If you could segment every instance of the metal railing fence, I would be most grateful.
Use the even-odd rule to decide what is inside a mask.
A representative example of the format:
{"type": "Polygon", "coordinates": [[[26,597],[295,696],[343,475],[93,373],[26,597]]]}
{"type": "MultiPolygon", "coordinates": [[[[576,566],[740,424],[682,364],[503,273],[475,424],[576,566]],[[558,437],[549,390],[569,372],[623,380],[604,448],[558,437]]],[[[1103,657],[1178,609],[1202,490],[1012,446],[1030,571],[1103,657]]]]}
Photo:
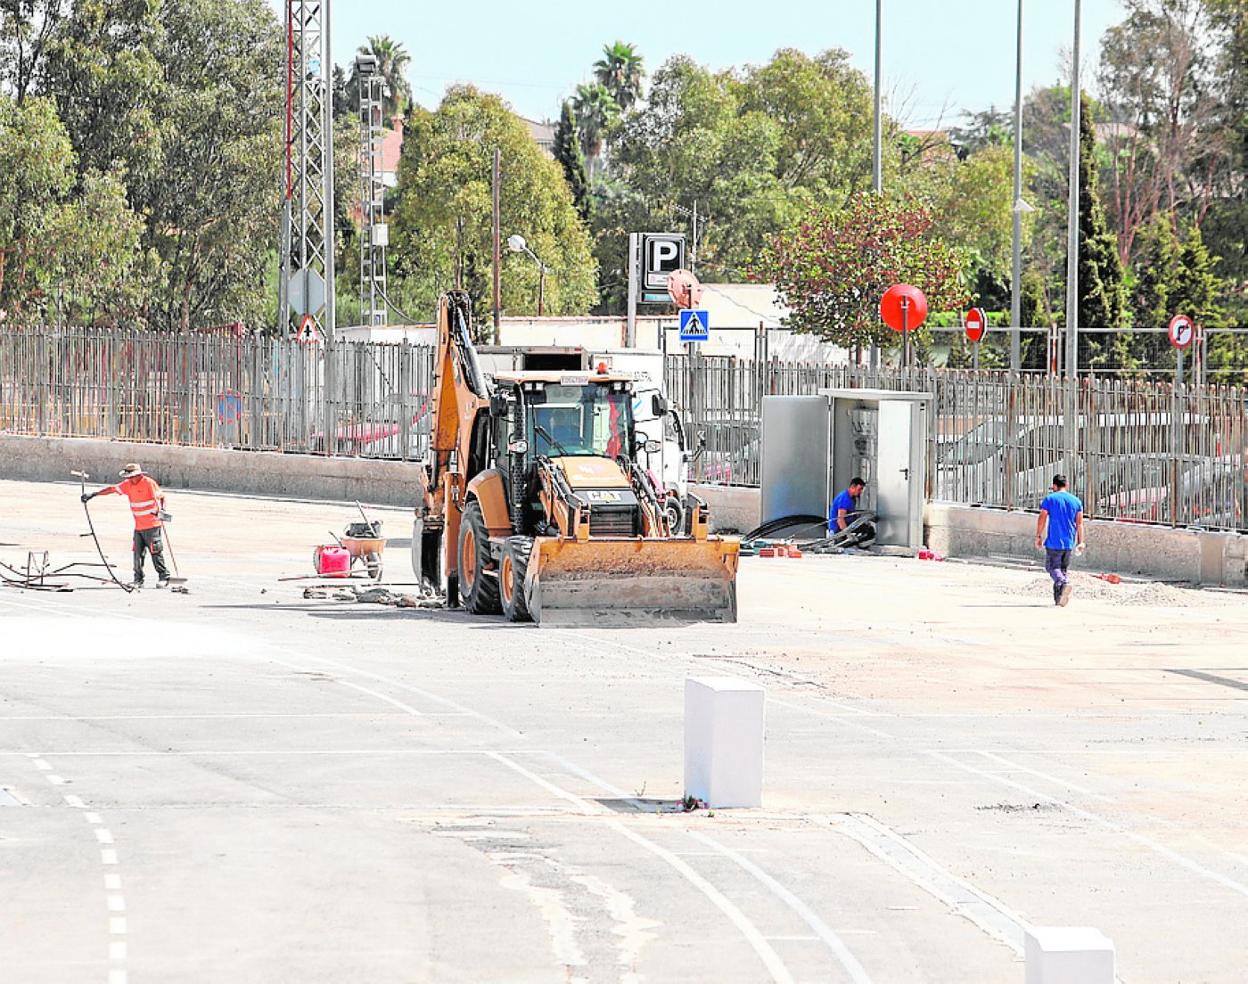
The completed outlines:
{"type": "Polygon", "coordinates": [[[763,395],[812,395],[824,388],[851,387],[931,392],[935,396],[929,432],[927,495],[941,501],[1009,508],[1037,508],[1057,471],[1064,472],[1091,517],[1248,531],[1248,391],[1226,387],[1084,378],[1075,383],[1039,375],[1014,378],[1005,373],[919,369],[909,370],[678,355],[669,355],[666,368],[667,393],[678,406],[686,432],[705,442],[692,479],[711,484],[758,485],[761,400],[763,395]]]}
{"type": "MultiPolygon", "coordinates": [[[[1007,373],[885,368],[674,354],[666,359],[666,387],[689,435],[706,440],[691,477],[695,482],[758,485],[762,396],[813,394],[825,387],[923,390],[934,394],[926,482],[929,498],[1002,507],[1036,508],[1055,471],[1065,471],[1091,516],[1248,531],[1248,391],[1215,386],[1193,387],[1086,377],[1073,384],[1045,376],[1010,377],[1007,373]]],[[[434,352],[426,346],[341,341],[320,345],[248,335],[172,335],[124,331],[39,329],[0,332],[0,433],[107,438],[201,446],[421,460],[428,448],[434,352]]]]}
{"type": "Polygon", "coordinates": [[[422,457],[429,443],[428,399],[432,389],[433,359],[431,347],[342,341],[321,345],[249,335],[170,335],[131,331],[46,330],[0,332],[0,432],[45,436],[93,437],[212,447],[354,455],[412,460],[422,457]]]}

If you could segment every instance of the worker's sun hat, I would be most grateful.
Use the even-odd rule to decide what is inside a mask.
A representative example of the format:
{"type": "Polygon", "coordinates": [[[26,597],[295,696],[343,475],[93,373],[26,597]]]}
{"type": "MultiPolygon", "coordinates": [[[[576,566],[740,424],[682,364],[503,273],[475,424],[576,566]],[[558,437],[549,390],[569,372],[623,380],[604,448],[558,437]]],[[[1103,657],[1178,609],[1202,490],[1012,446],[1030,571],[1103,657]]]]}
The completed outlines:
{"type": "Polygon", "coordinates": [[[136,463],[127,463],[119,473],[119,476],[124,478],[133,477],[143,474],[143,470],[140,464],[136,463]]]}

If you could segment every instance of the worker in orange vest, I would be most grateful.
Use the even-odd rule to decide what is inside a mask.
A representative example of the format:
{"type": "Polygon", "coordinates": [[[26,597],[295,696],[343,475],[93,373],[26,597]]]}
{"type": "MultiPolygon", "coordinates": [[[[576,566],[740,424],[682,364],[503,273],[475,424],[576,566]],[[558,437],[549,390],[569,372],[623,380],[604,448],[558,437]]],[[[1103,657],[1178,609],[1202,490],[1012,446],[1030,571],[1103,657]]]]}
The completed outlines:
{"type": "Polygon", "coordinates": [[[128,498],[135,526],[133,541],[134,565],[134,587],[142,587],[144,580],[144,553],[150,553],[158,576],[158,587],[163,588],[168,585],[170,575],[164,560],[161,515],[164,509],[165,497],[156,481],[145,474],[138,463],[128,463],[119,474],[123,481],[81,497],[84,503],[99,495],[124,495],[128,498]]]}

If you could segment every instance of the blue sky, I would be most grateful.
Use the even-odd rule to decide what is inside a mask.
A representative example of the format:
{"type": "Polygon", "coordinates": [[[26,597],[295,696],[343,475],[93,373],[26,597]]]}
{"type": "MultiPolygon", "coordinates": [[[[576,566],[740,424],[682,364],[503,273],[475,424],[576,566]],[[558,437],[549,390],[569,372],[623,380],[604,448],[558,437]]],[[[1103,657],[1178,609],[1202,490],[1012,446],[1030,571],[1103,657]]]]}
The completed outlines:
{"type": "MultiPolygon", "coordinates": [[[[778,47],[795,47],[812,53],[832,46],[847,49],[856,65],[870,76],[873,70],[874,0],[780,0],[771,4],[738,0],[690,0],[669,4],[571,2],[567,0],[476,0],[432,3],[409,0],[333,0],[334,59],[345,66],[367,35],[385,33],[403,42],[414,59],[409,73],[418,102],[435,106],[448,83],[466,80],[503,95],[520,114],[533,118],[557,117],[560,101],[588,76],[604,42],[620,39],[636,44],[651,70],[675,53],[687,53],[711,68],[765,62],[778,47]]],[[[885,93],[904,103],[901,119],[912,127],[934,126],[944,109],[946,124],[964,109],[1009,108],[1014,100],[1015,0],[884,0],[885,93]]],[[[1071,49],[1074,0],[1025,0],[1024,88],[1056,82],[1062,71],[1062,51],[1071,49]]],[[[1120,0],[1083,0],[1083,60],[1085,72],[1091,74],[1104,30],[1125,17],[1120,0]]],[[[280,11],[282,0],[269,0],[280,11]]]]}

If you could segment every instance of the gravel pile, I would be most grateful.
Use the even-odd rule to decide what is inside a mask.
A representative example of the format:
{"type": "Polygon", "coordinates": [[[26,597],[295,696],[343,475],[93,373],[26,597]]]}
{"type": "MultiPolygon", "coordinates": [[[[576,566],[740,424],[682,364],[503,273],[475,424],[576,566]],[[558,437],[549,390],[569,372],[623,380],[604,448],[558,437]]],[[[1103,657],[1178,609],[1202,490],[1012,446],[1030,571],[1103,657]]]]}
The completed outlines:
{"type": "MultiPolygon", "coordinates": [[[[1085,573],[1070,573],[1070,581],[1074,587],[1073,599],[1105,601],[1127,606],[1168,607],[1194,607],[1216,604],[1225,600],[1194,589],[1178,587],[1162,583],[1148,582],[1112,584],[1085,573]]],[[[1031,578],[1015,587],[1013,593],[1022,596],[1045,595],[1050,592],[1052,583],[1047,575],[1031,578]]]]}

